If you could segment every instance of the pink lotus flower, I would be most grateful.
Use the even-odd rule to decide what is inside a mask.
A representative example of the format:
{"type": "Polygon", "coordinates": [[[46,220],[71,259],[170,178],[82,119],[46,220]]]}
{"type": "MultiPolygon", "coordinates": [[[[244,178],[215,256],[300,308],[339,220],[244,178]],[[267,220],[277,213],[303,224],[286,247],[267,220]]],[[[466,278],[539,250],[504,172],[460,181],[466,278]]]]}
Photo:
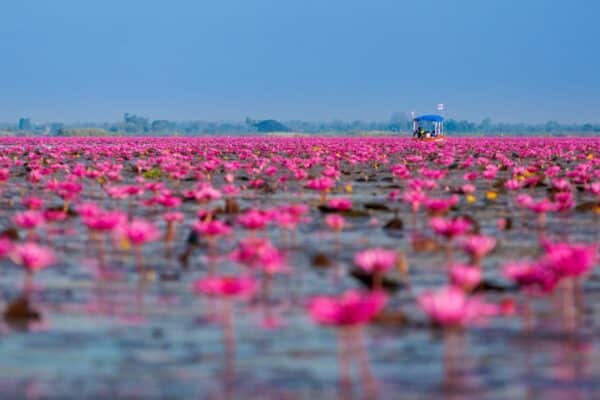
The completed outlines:
{"type": "Polygon", "coordinates": [[[541,262],[553,270],[559,277],[580,276],[589,272],[596,262],[596,255],[597,249],[595,245],[564,243],[545,244],[546,253],[541,262]]]}
{"type": "Polygon", "coordinates": [[[208,185],[206,185],[201,187],[193,193],[194,198],[199,202],[204,203],[219,199],[222,197],[221,192],[208,185]]]}
{"type": "Polygon", "coordinates": [[[261,267],[262,271],[269,275],[288,272],[289,270],[286,264],[286,260],[284,254],[275,247],[264,249],[260,255],[261,261],[260,269],[261,267]]]}
{"type": "Polygon", "coordinates": [[[475,192],[476,188],[474,185],[470,184],[465,184],[461,186],[461,188],[462,192],[466,194],[471,194],[475,192]]]}
{"type": "Polygon", "coordinates": [[[105,232],[113,231],[118,227],[126,222],[127,218],[125,214],[120,211],[108,211],[97,209],[93,215],[83,216],[83,223],[90,229],[94,231],[105,232]]]}
{"type": "Polygon", "coordinates": [[[496,176],[499,170],[497,166],[489,164],[488,164],[482,174],[483,177],[488,180],[493,180],[496,176]]]}
{"type": "Polygon", "coordinates": [[[378,248],[373,248],[362,251],[356,254],[354,260],[355,264],[364,270],[369,273],[382,273],[388,270],[394,266],[396,262],[396,253],[395,251],[378,248]]]}
{"type": "Polygon", "coordinates": [[[452,207],[458,203],[458,196],[454,195],[447,199],[426,199],[425,204],[427,208],[430,213],[439,214],[447,213],[450,209],[452,207]]]}
{"type": "Polygon", "coordinates": [[[347,326],[360,325],[366,323],[375,317],[384,307],[387,301],[387,296],[381,292],[362,293],[358,291],[348,291],[338,297],[320,296],[312,298],[309,302],[308,309],[310,316],[318,323],[327,325],[342,326],[347,326]]]}
{"type": "Polygon", "coordinates": [[[349,199],[341,198],[333,198],[328,201],[327,205],[331,208],[338,211],[346,211],[351,209],[352,207],[352,203],[349,199]]]}
{"type": "Polygon", "coordinates": [[[518,284],[520,286],[533,290],[540,290],[545,292],[552,291],[555,287],[558,281],[557,275],[549,268],[541,263],[522,260],[506,263],[503,268],[503,272],[504,276],[518,284]]]}
{"type": "Polygon", "coordinates": [[[588,191],[589,191],[595,195],[598,196],[600,196],[600,182],[593,182],[586,187],[588,191]]]}
{"type": "Polygon", "coordinates": [[[258,230],[262,229],[266,226],[269,221],[269,219],[265,213],[255,209],[251,209],[242,215],[237,218],[237,222],[242,225],[245,229],[252,230],[258,230]]]}
{"type": "Polygon", "coordinates": [[[182,202],[182,201],[179,197],[173,196],[169,194],[164,194],[158,196],[154,198],[154,201],[164,207],[169,208],[175,208],[180,206],[182,202]]]}
{"type": "Polygon", "coordinates": [[[210,296],[233,298],[239,298],[250,297],[255,292],[257,285],[254,279],[250,277],[219,276],[202,278],[194,282],[193,287],[195,292],[210,296]]]}
{"type": "Polygon", "coordinates": [[[199,221],[195,223],[193,229],[199,233],[203,236],[215,238],[214,237],[229,235],[232,231],[230,227],[226,224],[218,220],[212,220],[208,221],[199,221]]]}
{"type": "Polygon", "coordinates": [[[329,214],[325,219],[326,224],[334,231],[338,232],[342,231],[345,225],[345,221],[343,217],[341,215],[337,214],[329,214]]]}
{"type": "Polygon", "coordinates": [[[163,220],[168,223],[181,222],[182,222],[184,218],[184,214],[180,212],[174,211],[170,212],[167,212],[162,215],[163,220]]]}
{"type": "Polygon", "coordinates": [[[546,176],[550,177],[554,177],[560,173],[562,167],[555,165],[554,166],[548,167],[544,172],[546,176]]]}
{"type": "Polygon", "coordinates": [[[4,237],[0,237],[0,259],[5,257],[12,251],[14,247],[13,243],[9,239],[4,237]]]}
{"type": "Polygon", "coordinates": [[[301,220],[293,214],[287,211],[282,209],[274,214],[274,218],[277,224],[282,228],[290,230],[294,229],[301,220]]]}
{"type": "Polygon", "coordinates": [[[534,200],[533,199],[530,195],[524,193],[520,193],[522,194],[517,195],[516,200],[517,204],[522,207],[525,208],[532,204],[534,200]]]}
{"type": "MultiPolygon", "coordinates": [[[[229,183],[227,184],[232,184],[234,182],[235,178],[236,177],[232,174],[230,173],[226,173],[224,177],[225,182],[229,183]]],[[[226,193],[225,191],[222,192],[226,193]]]]}
{"type": "Polygon", "coordinates": [[[479,260],[493,250],[496,244],[496,239],[492,237],[488,236],[480,235],[470,235],[463,238],[461,242],[461,245],[464,251],[465,251],[472,256],[474,260],[479,260]]]}
{"type": "Polygon", "coordinates": [[[447,171],[443,170],[434,170],[425,168],[420,170],[421,176],[422,176],[429,179],[437,180],[441,179],[445,177],[447,173],[447,171]]]}
{"type": "Polygon", "coordinates": [[[496,223],[497,228],[501,230],[506,230],[509,226],[509,220],[506,218],[499,218],[496,223]]]}
{"type": "Polygon", "coordinates": [[[505,187],[506,189],[512,191],[518,190],[522,188],[522,186],[521,182],[515,179],[511,179],[507,181],[506,180],[505,187]]]}
{"type": "Polygon", "coordinates": [[[409,178],[411,174],[409,169],[403,164],[398,164],[391,167],[390,170],[393,176],[399,179],[405,179],[409,178]]]}
{"type": "Polygon", "coordinates": [[[231,253],[231,259],[254,269],[262,269],[268,273],[282,272],[286,270],[285,264],[285,260],[282,253],[267,239],[261,238],[248,238],[239,242],[237,249],[231,253]]]}
{"type": "Polygon", "coordinates": [[[431,190],[437,188],[438,184],[435,180],[427,180],[413,179],[409,181],[408,182],[408,188],[413,191],[431,190]]]}
{"type": "Polygon", "coordinates": [[[467,220],[463,218],[446,219],[441,217],[430,218],[429,224],[433,231],[438,234],[445,237],[445,238],[450,239],[463,234],[467,232],[471,227],[471,223],[467,220]]]}
{"type": "Polygon", "coordinates": [[[101,210],[100,208],[97,204],[93,203],[81,203],[76,207],[77,211],[81,217],[85,219],[86,218],[92,217],[98,214],[101,210]]]}
{"type": "Polygon", "coordinates": [[[7,168],[1,168],[0,171],[0,183],[4,183],[10,179],[10,170],[7,168]]]}
{"type": "MultiPolygon", "coordinates": [[[[27,181],[30,183],[37,183],[41,181],[42,179],[42,175],[40,171],[38,170],[33,170],[28,173],[27,181]]],[[[2,182],[0,179],[0,183],[2,182]]]]}
{"type": "Polygon", "coordinates": [[[323,176],[331,178],[338,178],[340,175],[340,171],[336,168],[330,165],[326,165],[322,172],[322,174],[323,176]]]}
{"type": "Polygon", "coordinates": [[[403,196],[403,201],[410,204],[413,212],[417,212],[419,209],[421,204],[423,204],[427,198],[426,194],[421,191],[417,190],[407,191],[403,196]]]}
{"type": "Polygon", "coordinates": [[[478,177],[478,173],[473,171],[469,172],[468,172],[463,175],[463,179],[467,180],[468,181],[475,181],[478,177]]]}
{"type": "Polygon", "coordinates": [[[532,211],[538,214],[543,214],[551,211],[555,211],[556,210],[556,206],[553,202],[548,199],[542,199],[542,200],[535,202],[537,201],[532,201],[527,204],[526,207],[532,211]]]}
{"type": "Polygon", "coordinates": [[[555,211],[562,212],[570,210],[575,206],[575,202],[574,197],[572,193],[568,191],[559,192],[554,195],[554,201],[555,211]]]}
{"type": "Polygon", "coordinates": [[[568,191],[571,189],[571,185],[569,181],[566,179],[556,179],[552,181],[552,187],[557,190],[560,191],[568,191]]]}
{"type": "Polygon", "coordinates": [[[450,267],[450,280],[453,285],[462,289],[466,291],[470,291],[479,285],[481,281],[482,277],[482,272],[480,267],[474,266],[462,265],[458,264],[450,267]]]}
{"type": "Polygon", "coordinates": [[[30,210],[36,210],[41,208],[43,204],[43,200],[41,198],[35,197],[25,197],[27,198],[23,198],[22,202],[25,207],[30,210]]]}
{"type": "Polygon", "coordinates": [[[67,213],[61,210],[57,210],[47,209],[49,210],[44,210],[43,214],[44,218],[47,222],[57,222],[64,221],[67,217],[67,213]]]}
{"type": "Polygon", "coordinates": [[[48,267],[55,262],[54,254],[50,248],[31,242],[27,242],[27,243],[15,245],[14,249],[11,255],[11,259],[17,264],[20,265],[27,270],[27,272],[31,274],[48,267]]]}
{"type": "Polygon", "coordinates": [[[283,207],[283,209],[293,215],[297,218],[299,219],[303,217],[307,214],[309,210],[307,205],[303,204],[299,204],[297,203],[295,204],[291,204],[283,207]]]}
{"type": "Polygon", "coordinates": [[[335,180],[329,177],[321,177],[310,180],[307,182],[306,187],[310,189],[323,192],[328,191],[334,187],[335,185],[335,180]]]}
{"type": "Polygon", "coordinates": [[[66,201],[70,201],[76,198],[82,190],[83,188],[82,184],[74,180],[66,180],[58,183],[57,193],[62,199],[66,201]]]}
{"type": "Polygon", "coordinates": [[[142,245],[145,243],[150,242],[156,240],[160,237],[160,233],[154,224],[144,220],[140,219],[134,219],[133,221],[125,225],[124,229],[124,233],[126,237],[133,245],[138,246],[142,245]]]}
{"type": "Polygon", "coordinates": [[[42,225],[45,221],[43,215],[39,211],[33,210],[29,210],[17,213],[13,216],[13,222],[19,227],[25,229],[34,229],[42,225]]]}
{"type": "Polygon", "coordinates": [[[489,309],[484,304],[477,300],[470,298],[461,290],[452,286],[448,286],[436,291],[430,291],[422,293],[418,299],[418,303],[421,308],[436,325],[447,327],[461,327],[466,325],[475,321],[480,317],[493,313],[493,309],[489,309]]]}
{"type": "Polygon", "coordinates": [[[236,186],[231,184],[229,184],[222,187],[221,186],[221,191],[225,196],[229,196],[229,197],[238,195],[240,193],[240,189],[236,186]]]}

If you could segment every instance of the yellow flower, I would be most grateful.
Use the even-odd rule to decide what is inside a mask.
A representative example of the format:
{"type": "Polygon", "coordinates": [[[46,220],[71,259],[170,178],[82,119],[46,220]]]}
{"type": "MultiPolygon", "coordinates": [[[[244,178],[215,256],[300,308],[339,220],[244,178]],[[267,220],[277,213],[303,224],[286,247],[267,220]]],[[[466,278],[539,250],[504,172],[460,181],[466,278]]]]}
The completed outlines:
{"type": "Polygon", "coordinates": [[[344,189],[346,193],[352,193],[353,189],[352,185],[350,184],[346,184],[348,185],[345,185],[344,189]]]}
{"type": "Polygon", "coordinates": [[[126,238],[122,238],[120,241],[120,243],[121,249],[125,251],[130,249],[131,247],[129,242],[126,238]]]}
{"type": "Polygon", "coordinates": [[[466,197],[467,202],[470,204],[475,203],[477,199],[476,196],[475,196],[471,194],[467,194],[466,197]]]}
{"type": "Polygon", "coordinates": [[[490,191],[486,192],[486,199],[492,201],[496,200],[498,195],[497,192],[493,191],[490,191]]]}

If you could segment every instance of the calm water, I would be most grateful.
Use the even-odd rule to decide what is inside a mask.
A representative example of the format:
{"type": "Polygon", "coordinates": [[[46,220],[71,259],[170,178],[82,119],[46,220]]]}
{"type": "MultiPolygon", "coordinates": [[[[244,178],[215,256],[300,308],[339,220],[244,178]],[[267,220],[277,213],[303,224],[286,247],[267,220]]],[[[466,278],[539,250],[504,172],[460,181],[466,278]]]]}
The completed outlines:
{"type": "MultiPolygon", "coordinates": [[[[311,222],[300,227],[294,240],[282,236],[276,227],[267,232],[273,241],[286,250],[293,274],[277,277],[269,301],[237,302],[234,307],[233,343],[224,339],[225,329],[220,319],[223,303],[192,294],[191,283],[206,272],[206,251],[201,245],[193,250],[187,269],[178,261],[198,205],[185,202],[187,226],[180,227],[177,244],[169,257],[160,243],[146,247],[146,262],[157,273],[148,279],[140,280],[127,253],[111,247],[109,268],[116,273],[109,279],[98,279],[97,257],[78,218],[71,218],[66,225],[70,235],[51,234],[48,239],[63,252],[60,264],[36,275],[32,303],[43,315],[42,321],[18,326],[5,321],[0,324],[0,391],[2,399],[122,398],[283,399],[337,398],[569,399],[600,399],[600,347],[598,319],[600,300],[600,278],[596,269],[585,285],[585,313],[575,333],[565,333],[553,305],[561,298],[535,300],[536,319],[533,329],[525,332],[519,316],[494,319],[487,324],[456,333],[445,333],[430,329],[423,314],[415,306],[415,294],[444,283],[444,252],[415,252],[411,245],[411,218],[404,205],[400,214],[406,228],[392,236],[381,227],[394,215],[388,211],[369,211],[370,216],[348,217],[351,226],[338,240],[324,228],[323,215],[314,205],[310,211],[311,222]],[[409,261],[411,289],[402,289],[393,295],[388,309],[408,314],[408,324],[378,323],[366,327],[364,344],[376,386],[375,392],[369,391],[358,368],[353,371],[351,387],[340,385],[336,330],[314,325],[305,312],[305,300],[313,294],[334,293],[360,285],[347,274],[353,255],[359,249],[375,245],[405,250],[409,261]],[[316,253],[326,254],[335,264],[329,268],[314,268],[310,261],[316,253]]],[[[498,237],[498,249],[484,261],[486,280],[511,289],[498,272],[498,266],[507,259],[536,254],[538,250],[534,220],[521,219],[502,195],[497,202],[462,203],[460,212],[473,216],[481,224],[481,232],[498,237]],[[497,231],[496,219],[503,216],[515,217],[515,227],[509,231],[497,231]]],[[[596,239],[599,226],[590,213],[574,212],[567,220],[550,217],[547,232],[557,237],[586,241],[596,239]]],[[[355,210],[372,201],[383,202],[392,185],[389,173],[372,171],[373,178],[365,183],[358,174],[343,176],[345,181],[353,184],[352,198],[355,210]]],[[[314,204],[315,196],[292,185],[285,193],[244,192],[241,207],[267,207],[298,201],[314,204]]],[[[21,294],[23,273],[7,260],[0,262],[0,304],[4,307],[21,294]]],[[[235,244],[232,237],[220,243],[219,271],[238,272],[239,268],[225,257],[235,244]]],[[[490,302],[510,295],[522,300],[515,292],[485,292],[490,302]]],[[[9,217],[15,209],[5,205],[0,215],[2,226],[10,226],[9,217]]],[[[8,187],[2,195],[18,204],[18,190],[8,187]]],[[[131,212],[159,220],[145,209],[135,207],[131,212]]],[[[462,173],[451,173],[447,179],[459,178],[462,173]]],[[[578,203],[586,200],[584,193],[578,193],[578,203]]],[[[98,194],[87,191],[85,196],[92,199],[98,194]]],[[[538,196],[545,195],[545,188],[537,188],[538,196]]]]}

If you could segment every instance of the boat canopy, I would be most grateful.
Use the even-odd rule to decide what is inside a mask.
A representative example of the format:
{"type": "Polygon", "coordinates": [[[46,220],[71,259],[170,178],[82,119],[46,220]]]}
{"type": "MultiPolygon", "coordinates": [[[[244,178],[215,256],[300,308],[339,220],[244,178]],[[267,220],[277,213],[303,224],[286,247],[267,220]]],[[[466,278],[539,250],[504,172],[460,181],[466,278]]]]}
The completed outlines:
{"type": "Polygon", "coordinates": [[[433,114],[428,114],[430,115],[422,115],[414,118],[414,121],[419,122],[425,121],[438,122],[443,122],[444,120],[444,118],[442,116],[433,114]]]}

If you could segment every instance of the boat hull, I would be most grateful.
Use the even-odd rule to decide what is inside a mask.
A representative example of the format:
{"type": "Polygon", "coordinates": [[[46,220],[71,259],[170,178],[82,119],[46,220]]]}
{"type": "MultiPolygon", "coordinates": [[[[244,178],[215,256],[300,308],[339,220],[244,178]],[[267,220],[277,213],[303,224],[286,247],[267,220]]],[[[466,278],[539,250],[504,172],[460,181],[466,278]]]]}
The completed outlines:
{"type": "Polygon", "coordinates": [[[434,137],[432,138],[414,138],[414,140],[424,142],[441,142],[445,141],[445,137],[434,137]]]}

